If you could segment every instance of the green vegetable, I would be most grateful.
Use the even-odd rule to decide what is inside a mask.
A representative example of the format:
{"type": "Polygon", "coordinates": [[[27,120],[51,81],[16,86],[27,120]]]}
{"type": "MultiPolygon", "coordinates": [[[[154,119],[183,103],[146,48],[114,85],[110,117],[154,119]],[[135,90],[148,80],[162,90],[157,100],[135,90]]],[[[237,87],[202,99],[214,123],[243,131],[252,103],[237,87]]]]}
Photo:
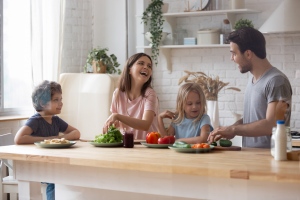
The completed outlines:
{"type": "Polygon", "coordinates": [[[95,136],[95,138],[94,142],[99,143],[118,143],[123,142],[123,136],[119,130],[112,125],[108,128],[108,132],[106,134],[102,134],[95,136]]]}
{"type": "Polygon", "coordinates": [[[179,148],[191,148],[191,145],[185,142],[181,141],[178,141],[174,143],[173,146],[179,148]]]}
{"type": "Polygon", "coordinates": [[[224,147],[228,147],[232,146],[232,142],[230,140],[224,139],[220,139],[220,146],[224,147]]]}
{"type": "Polygon", "coordinates": [[[216,146],[217,146],[217,142],[212,142],[211,145],[216,146]]]}

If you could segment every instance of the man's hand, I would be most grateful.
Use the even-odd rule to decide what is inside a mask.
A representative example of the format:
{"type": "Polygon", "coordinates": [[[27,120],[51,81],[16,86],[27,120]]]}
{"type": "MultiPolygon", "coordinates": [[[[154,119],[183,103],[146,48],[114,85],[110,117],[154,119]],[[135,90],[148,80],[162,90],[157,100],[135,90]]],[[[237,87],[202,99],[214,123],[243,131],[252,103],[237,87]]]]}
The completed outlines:
{"type": "Polygon", "coordinates": [[[222,138],[231,139],[235,137],[234,130],[233,126],[226,126],[222,127],[219,127],[213,130],[210,134],[208,138],[208,140],[210,143],[216,141],[220,140],[222,138]]]}

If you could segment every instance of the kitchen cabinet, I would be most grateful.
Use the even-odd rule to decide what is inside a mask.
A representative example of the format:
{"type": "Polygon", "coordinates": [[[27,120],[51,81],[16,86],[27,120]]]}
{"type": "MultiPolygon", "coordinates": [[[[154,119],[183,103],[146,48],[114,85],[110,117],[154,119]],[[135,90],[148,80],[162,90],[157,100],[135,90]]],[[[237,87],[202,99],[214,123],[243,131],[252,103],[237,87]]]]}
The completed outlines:
{"type": "MultiPolygon", "coordinates": [[[[168,13],[164,13],[163,15],[165,19],[165,27],[166,25],[170,29],[170,33],[174,33],[176,28],[176,18],[183,17],[192,17],[205,16],[209,15],[211,16],[216,15],[220,15],[225,14],[231,25],[231,30],[237,19],[236,18],[237,13],[238,14],[246,14],[257,13],[261,11],[259,11],[248,9],[236,9],[232,10],[218,10],[204,11],[190,12],[168,13]]],[[[228,48],[230,46],[227,44],[212,44],[210,45],[161,45],[160,48],[160,58],[161,62],[166,63],[168,71],[171,72],[172,70],[170,54],[172,49],[184,48],[188,49],[195,48],[224,48],[224,47],[228,48]]],[[[142,49],[146,50],[152,48],[149,46],[139,46],[135,47],[138,49],[142,49]]]]}

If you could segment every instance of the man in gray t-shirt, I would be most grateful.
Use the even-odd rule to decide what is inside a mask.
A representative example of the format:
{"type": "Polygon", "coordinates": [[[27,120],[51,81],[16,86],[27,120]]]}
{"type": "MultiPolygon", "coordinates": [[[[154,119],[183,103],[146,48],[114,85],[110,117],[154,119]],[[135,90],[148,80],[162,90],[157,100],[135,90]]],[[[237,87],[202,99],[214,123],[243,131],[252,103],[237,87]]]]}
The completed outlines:
{"type": "Polygon", "coordinates": [[[270,138],[272,130],[272,127],[276,126],[276,120],[279,119],[285,120],[285,123],[288,127],[290,122],[291,109],[292,91],[290,83],[287,77],[280,71],[269,63],[266,57],[265,39],[262,33],[255,29],[247,27],[231,32],[228,38],[230,45],[231,58],[238,66],[241,73],[245,73],[249,72],[253,75],[249,79],[245,93],[244,106],[244,114],[242,119],[230,126],[217,128],[210,134],[209,138],[210,142],[225,138],[231,139],[237,135],[243,136],[242,142],[243,147],[266,148],[270,148],[270,138]],[[280,115],[280,109],[283,104],[283,115],[280,115]]]}

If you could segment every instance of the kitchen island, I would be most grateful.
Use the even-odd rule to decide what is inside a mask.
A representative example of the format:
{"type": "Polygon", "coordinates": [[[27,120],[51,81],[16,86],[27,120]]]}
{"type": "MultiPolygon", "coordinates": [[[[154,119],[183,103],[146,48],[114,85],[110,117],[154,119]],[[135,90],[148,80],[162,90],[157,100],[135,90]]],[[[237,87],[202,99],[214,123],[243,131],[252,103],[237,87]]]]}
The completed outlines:
{"type": "Polygon", "coordinates": [[[31,193],[34,182],[48,182],[56,184],[56,199],[101,199],[232,199],[300,199],[300,166],[299,161],[276,161],[272,158],[268,149],[258,149],[244,148],[240,151],[212,151],[208,153],[179,153],[169,149],[160,149],[150,148],[140,145],[136,145],[132,148],[107,148],[95,147],[87,142],[78,141],[75,145],[69,148],[59,149],[51,149],[41,148],[34,145],[17,145],[0,147],[0,158],[14,160],[14,168],[15,178],[19,180],[19,194],[20,200],[33,198],[31,193]]]}

